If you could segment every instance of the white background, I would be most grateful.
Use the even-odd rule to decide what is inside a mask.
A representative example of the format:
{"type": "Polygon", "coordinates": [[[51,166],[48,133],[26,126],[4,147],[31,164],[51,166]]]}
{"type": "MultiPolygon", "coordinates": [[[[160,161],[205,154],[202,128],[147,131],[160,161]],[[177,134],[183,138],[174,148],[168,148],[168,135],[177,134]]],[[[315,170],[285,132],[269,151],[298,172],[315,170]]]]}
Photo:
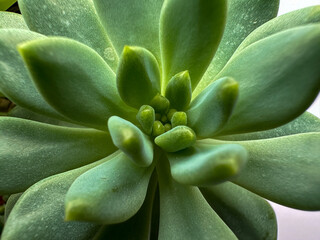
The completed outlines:
{"type": "MultiPolygon", "coordinates": [[[[320,212],[308,212],[291,209],[271,202],[271,204],[275,211],[277,216],[278,224],[278,240],[320,240],[320,212]]],[[[316,5],[320,5],[320,0],[280,0],[280,4],[279,15],[298,9],[309,6],[316,5]]],[[[317,99],[314,103],[308,110],[319,117],[320,117],[320,94],[317,99]]],[[[320,39],[319,42],[320,45],[320,39]]],[[[320,161],[320,155],[319,158],[320,161]]],[[[319,175],[320,178],[320,172],[319,175]]]]}

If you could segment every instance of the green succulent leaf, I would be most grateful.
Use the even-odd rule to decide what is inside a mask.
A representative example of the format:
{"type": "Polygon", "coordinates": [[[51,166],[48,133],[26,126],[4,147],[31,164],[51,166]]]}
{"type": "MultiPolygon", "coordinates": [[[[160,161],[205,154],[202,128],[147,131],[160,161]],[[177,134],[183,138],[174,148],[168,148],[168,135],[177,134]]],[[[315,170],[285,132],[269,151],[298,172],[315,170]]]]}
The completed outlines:
{"type": "Polygon", "coordinates": [[[1,154],[0,163],[0,179],[1,185],[0,194],[6,194],[15,193],[23,191],[36,182],[46,177],[84,165],[100,159],[115,151],[115,147],[113,144],[109,134],[99,131],[91,129],[80,129],[55,126],[11,117],[0,117],[0,150],[1,154]]]}
{"type": "Polygon", "coordinates": [[[178,126],[166,132],[155,138],[155,140],[154,140],[156,144],[157,145],[163,149],[168,152],[175,152],[187,148],[191,146],[195,143],[196,139],[196,135],[192,129],[186,126],[178,126]]]}
{"type": "Polygon", "coordinates": [[[0,0],[0,11],[2,11],[7,10],[10,6],[14,4],[15,1],[16,3],[16,0],[0,0]]]}
{"type": "Polygon", "coordinates": [[[190,76],[188,71],[183,71],[173,76],[170,80],[166,88],[165,94],[166,98],[170,101],[170,107],[175,109],[178,110],[183,110],[187,108],[188,107],[191,100],[192,92],[191,81],[190,76]]]}
{"type": "Polygon", "coordinates": [[[169,165],[166,159],[164,158],[158,163],[162,163],[157,166],[157,172],[159,177],[160,199],[160,213],[159,240],[176,239],[194,240],[195,239],[209,240],[216,239],[229,239],[227,240],[237,239],[230,229],[225,224],[208,204],[197,187],[182,185],[172,180],[170,173],[169,165]]]}
{"type": "Polygon", "coordinates": [[[130,6],[128,7],[128,1],[110,0],[106,1],[102,0],[93,0],[100,19],[112,41],[113,45],[120,56],[125,45],[138,46],[144,47],[153,53],[159,61],[160,60],[159,39],[159,21],[161,8],[164,0],[141,1],[139,0],[130,0],[130,6]]]}
{"type": "Polygon", "coordinates": [[[91,164],[74,170],[49,177],[37,183],[28,189],[20,198],[12,210],[6,223],[1,239],[6,240],[26,239],[41,240],[45,239],[56,240],[68,240],[72,239],[83,240],[91,239],[99,228],[99,225],[91,223],[69,222],[64,222],[64,202],[66,194],[73,181],[84,172],[109,159],[107,158],[91,164]]]}
{"type": "Polygon", "coordinates": [[[240,240],[255,240],[260,239],[269,240],[273,240],[277,239],[277,223],[275,214],[271,206],[262,198],[236,185],[229,182],[226,182],[218,185],[201,189],[201,191],[210,205],[214,210],[231,229],[240,240]]]}
{"type": "Polygon", "coordinates": [[[264,23],[277,16],[279,4],[279,0],[228,0],[228,8],[226,25],[223,36],[218,49],[207,70],[199,84],[195,90],[193,97],[195,97],[209,84],[225,65],[239,45],[252,31],[264,23]]]}
{"type": "Polygon", "coordinates": [[[280,127],[264,131],[241,134],[222,136],[218,139],[235,141],[252,140],[265,139],[269,138],[273,138],[290,135],[301,133],[316,132],[320,132],[320,119],[307,111],[294,120],[280,127]]]}
{"type": "Polygon", "coordinates": [[[155,171],[152,176],[149,184],[146,198],[142,206],[138,212],[133,217],[126,221],[122,223],[111,225],[106,225],[98,232],[93,240],[103,240],[112,238],[112,240],[150,240],[150,231],[152,215],[152,210],[154,203],[156,187],[157,187],[157,180],[155,171]]]}
{"type": "Polygon", "coordinates": [[[139,111],[136,117],[144,132],[149,135],[152,133],[152,129],[155,121],[155,112],[153,108],[151,106],[147,105],[143,105],[139,110],[139,111]]]}
{"type": "Polygon", "coordinates": [[[130,106],[134,107],[138,109],[145,104],[149,104],[155,95],[160,92],[160,72],[159,67],[157,61],[150,51],[140,47],[133,47],[125,46],[123,50],[119,65],[118,67],[116,80],[117,82],[117,88],[122,99],[126,103],[130,106]]]}
{"type": "Polygon", "coordinates": [[[107,121],[109,117],[113,115],[123,116],[131,116],[135,120],[135,114],[122,101],[117,93],[115,81],[115,75],[109,67],[95,51],[85,45],[71,39],[56,37],[32,41],[19,45],[19,50],[30,72],[37,87],[45,99],[56,109],[74,122],[103,130],[107,130],[107,121]]]}
{"type": "MultiPolygon", "coordinates": [[[[289,207],[305,210],[320,210],[320,180],[319,176],[320,168],[320,163],[319,159],[320,151],[320,133],[304,133],[294,135],[270,139],[232,142],[244,146],[248,152],[249,160],[239,176],[231,181],[261,196],[270,200],[289,207]]],[[[200,140],[209,144],[216,143],[224,144],[228,143],[215,140],[200,140]]]]}
{"type": "Polygon", "coordinates": [[[141,207],[145,199],[147,191],[149,180],[154,167],[144,168],[139,167],[130,160],[124,153],[120,153],[112,159],[88,171],[76,179],[68,191],[66,198],[66,220],[89,221],[106,224],[112,224],[124,222],[136,214],[141,207]]]}
{"type": "Polygon", "coordinates": [[[12,101],[22,107],[26,108],[35,112],[45,114],[45,115],[60,119],[64,119],[61,115],[48,104],[37,91],[30,77],[22,59],[16,48],[17,45],[23,42],[38,39],[44,39],[45,36],[26,30],[18,29],[0,29],[0,82],[1,80],[0,88],[0,92],[12,101]]]}
{"type": "MultiPolygon", "coordinates": [[[[0,29],[8,28],[23,29],[28,30],[28,27],[25,22],[21,14],[14,13],[10,12],[0,12],[0,29]]],[[[1,8],[1,2],[0,4],[0,10],[1,8]]]]}
{"type": "Polygon", "coordinates": [[[244,166],[247,160],[247,152],[242,146],[235,144],[213,145],[208,145],[204,146],[195,144],[194,146],[175,153],[168,154],[168,158],[170,163],[172,177],[178,182],[182,184],[201,186],[208,186],[226,181],[238,174],[244,166]]]}
{"type": "Polygon", "coordinates": [[[64,36],[76,40],[85,44],[97,51],[102,58],[106,61],[111,68],[115,71],[118,63],[118,56],[113,47],[97,15],[92,0],[54,0],[56,1],[48,0],[19,0],[19,6],[23,16],[29,28],[34,31],[50,36],[64,36]]]}
{"type": "Polygon", "coordinates": [[[257,42],[248,47],[235,57],[231,59],[224,69],[218,74],[217,79],[226,76],[230,76],[236,79],[239,83],[239,98],[232,115],[226,126],[220,135],[266,130],[280,126],[292,120],[304,112],[314,100],[318,93],[320,88],[320,46],[319,42],[320,32],[320,24],[312,24],[295,28],[280,32],[257,42]]]}
{"type": "Polygon", "coordinates": [[[192,101],[190,106],[187,112],[188,118],[188,125],[196,132],[197,136],[203,138],[212,137],[218,132],[222,129],[229,119],[236,103],[238,97],[239,85],[236,81],[229,77],[224,77],[212,83],[199,95],[192,101]]]}
{"type": "Polygon", "coordinates": [[[293,11],[275,18],[264,24],[251,33],[241,44],[235,52],[233,57],[235,56],[247,47],[256,42],[272,35],[288,29],[312,23],[320,23],[320,5],[316,6],[313,6],[293,11]]]}
{"type": "Polygon", "coordinates": [[[162,88],[164,89],[169,80],[176,74],[182,71],[188,70],[191,78],[192,88],[194,89],[204,73],[218,47],[220,41],[222,36],[225,24],[227,7],[227,0],[206,1],[200,0],[166,0],[162,9],[160,21],[160,35],[161,55],[163,67],[163,77],[162,88]]]}
{"type": "Polygon", "coordinates": [[[10,214],[10,213],[12,210],[16,203],[23,193],[18,193],[14,194],[10,195],[10,196],[6,202],[5,207],[4,221],[6,222],[10,214]]]}
{"type": "Polygon", "coordinates": [[[120,149],[136,164],[141,167],[146,167],[150,166],[153,160],[153,144],[150,140],[147,135],[146,135],[138,128],[133,124],[123,119],[116,116],[112,116],[108,121],[108,126],[110,134],[112,138],[113,143],[120,149]]]}

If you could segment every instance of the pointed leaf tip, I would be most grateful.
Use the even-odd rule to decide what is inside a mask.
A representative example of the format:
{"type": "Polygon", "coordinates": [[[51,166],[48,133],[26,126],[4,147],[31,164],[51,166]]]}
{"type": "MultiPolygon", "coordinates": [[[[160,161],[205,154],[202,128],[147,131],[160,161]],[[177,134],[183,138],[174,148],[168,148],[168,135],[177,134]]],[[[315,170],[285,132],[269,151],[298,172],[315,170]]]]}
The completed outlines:
{"type": "Polygon", "coordinates": [[[148,50],[140,47],[124,46],[117,72],[117,87],[120,95],[124,102],[125,102],[130,106],[137,108],[145,104],[149,104],[152,99],[160,90],[160,72],[157,60],[155,58],[148,50]]]}
{"type": "Polygon", "coordinates": [[[200,94],[192,101],[189,110],[186,112],[188,116],[188,125],[196,132],[197,136],[203,138],[212,137],[216,135],[224,126],[228,121],[233,111],[235,105],[237,101],[239,89],[239,84],[233,79],[229,77],[224,77],[212,83],[200,94]]]}
{"type": "Polygon", "coordinates": [[[166,88],[165,96],[170,102],[170,107],[174,108],[178,110],[183,110],[188,107],[189,104],[191,100],[192,92],[191,81],[190,76],[188,71],[184,71],[177,74],[171,78],[166,88]]]}
{"type": "Polygon", "coordinates": [[[116,116],[112,116],[108,121],[108,127],[113,141],[116,146],[120,149],[134,162],[140,166],[145,167],[149,166],[152,162],[153,158],[153,146],[151,142],[145,134],[141,130],[131,123],[123,119],[116,116]]]}
{"type": "Polygon", "coordinates": [[[196,139],[196,135],[192,129],[186,126],[178,126],[170,130],[155,138],[155,143],[160,147],[166,151],[169,152],[174,152],[187,148],[191,146],[195,143],[196,139]]]}

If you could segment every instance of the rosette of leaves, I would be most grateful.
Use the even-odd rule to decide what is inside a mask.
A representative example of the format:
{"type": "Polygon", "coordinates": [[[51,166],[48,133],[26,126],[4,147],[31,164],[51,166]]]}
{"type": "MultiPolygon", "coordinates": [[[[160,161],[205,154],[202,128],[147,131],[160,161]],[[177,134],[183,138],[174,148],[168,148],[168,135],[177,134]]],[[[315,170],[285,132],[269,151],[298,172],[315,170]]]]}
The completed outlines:
{"type": "Polygon", "coordinates": [[[22,15],[0,12],[0,92],[17,105],[7,116],[0,119],[0,195],[11,195],[6,205],[5,222],[2,239],[250,239],[276,239],[277,225],[273,210],[263,198],[294,208],[311,211],[320,210],[320,147],[320,120],[305,111],[318,94],[320,85],[320,6],[309,7],[275,18],[279,4],[277,0],[231,1],[179,0],[128,1],[110,0],[19,0],[22,15]]]}

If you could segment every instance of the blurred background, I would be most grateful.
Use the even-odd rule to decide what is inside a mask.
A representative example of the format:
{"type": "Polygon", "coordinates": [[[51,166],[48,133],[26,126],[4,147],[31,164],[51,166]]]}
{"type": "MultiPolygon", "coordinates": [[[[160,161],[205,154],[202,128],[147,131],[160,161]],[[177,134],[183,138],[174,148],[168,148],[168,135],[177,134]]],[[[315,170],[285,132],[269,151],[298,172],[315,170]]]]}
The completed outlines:
{"type": "MultiPolygon", "coordinates": [[[[320,212],[308,212],[304,211],[296,210],[282,206],[272,202],[270,202],[275,211],[278,221],[278,240],[320,240],[320,212]]],[[[281,15],[291,11],[309,6],[320,5],[320,0],[280,0],[280,4],[279,15],[281,15]]],[[[308,111],[312,113],[320,118],[320,93],[317,99],[309,109],[308,111]]],[[[320,45],[320,39],[319,42],[320,45]]],[[[319,158],[320,161],[320,155],[319,158]]],[[[320,172],[319,175],[320,178],[320,172]]]]}

